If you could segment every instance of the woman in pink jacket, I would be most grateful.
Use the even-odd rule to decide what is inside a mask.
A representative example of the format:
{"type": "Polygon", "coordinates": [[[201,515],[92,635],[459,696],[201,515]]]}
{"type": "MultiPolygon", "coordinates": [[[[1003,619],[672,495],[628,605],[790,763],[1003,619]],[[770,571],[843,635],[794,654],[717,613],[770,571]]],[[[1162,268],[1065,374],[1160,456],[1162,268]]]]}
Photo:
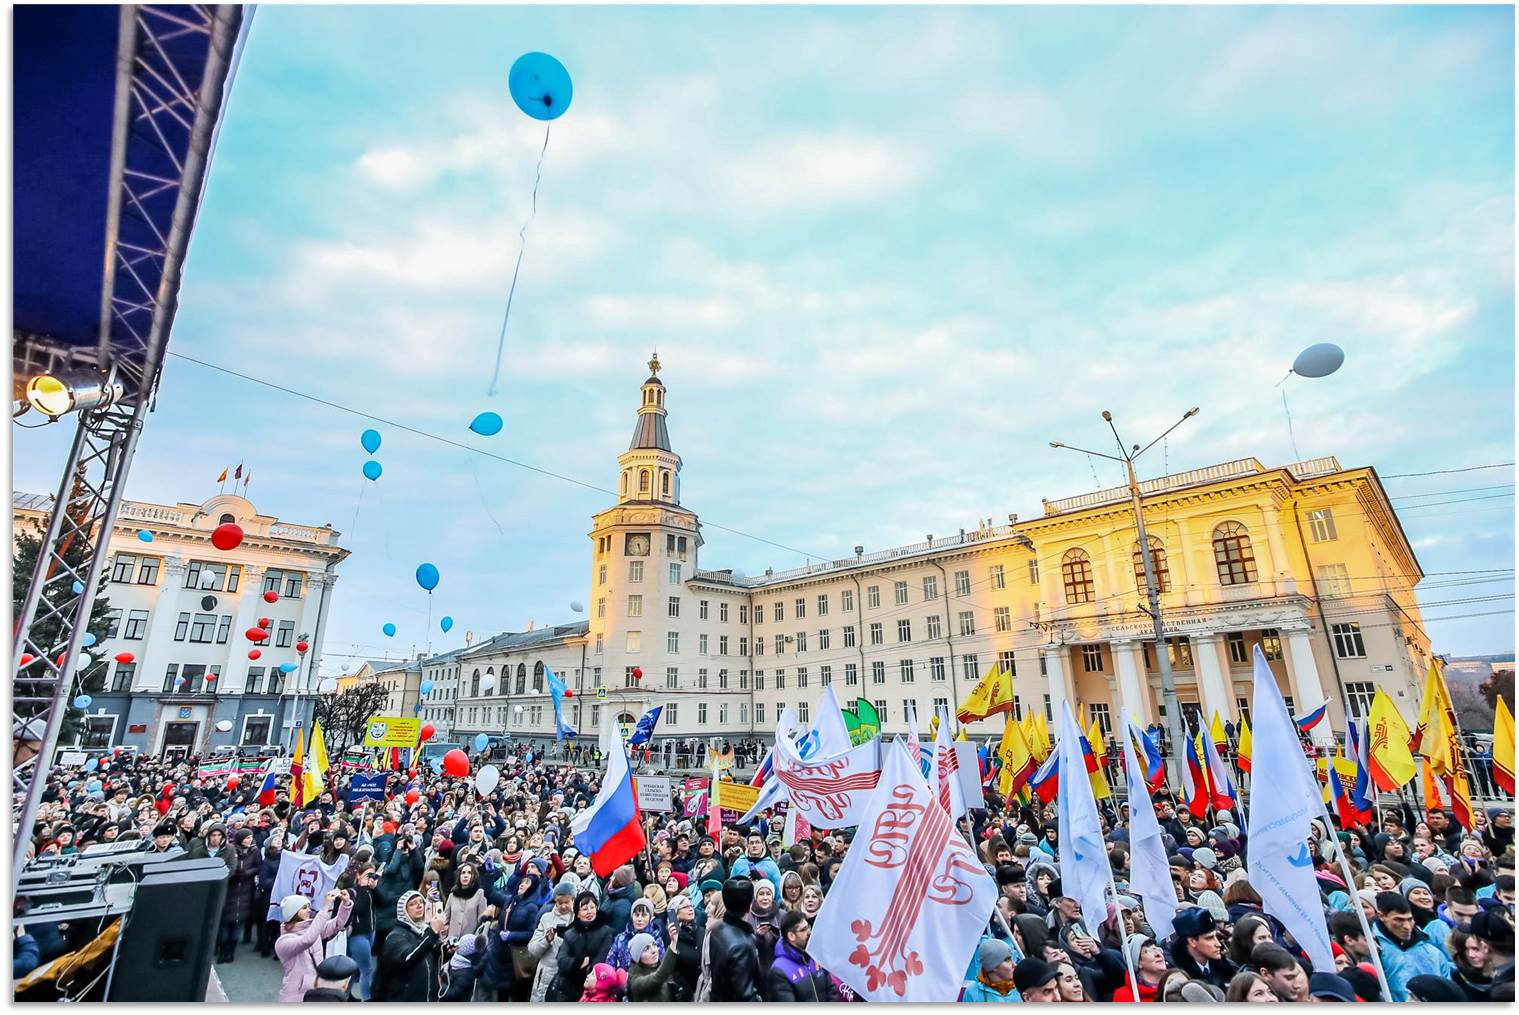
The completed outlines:
{"type": "Polygon", "coordinates": [[[300,895],[286,896],[281,903],[282,926],[280,935],[275,944],[275,952],[285,971],[278,999],[282,1002],[301,1002],[306,991],[314,987],[317,966],[324,958],[324,942],[332,937],[346,925],[352,910],[352,901],[347,891],[333,890],[326,895],[321,911],[313,918],[310,900],[300,895]],[[333,905],[339,903],[334,916],[333,905]]]}

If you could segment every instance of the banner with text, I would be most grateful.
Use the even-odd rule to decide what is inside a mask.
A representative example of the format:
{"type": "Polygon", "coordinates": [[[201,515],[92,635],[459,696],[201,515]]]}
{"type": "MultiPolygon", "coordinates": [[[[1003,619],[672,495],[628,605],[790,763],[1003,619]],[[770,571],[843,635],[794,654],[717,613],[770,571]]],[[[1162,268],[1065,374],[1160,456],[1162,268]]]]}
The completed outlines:
{"type": "Polygon", "coordinates": [[[369,718],[366,724],[366,730],[363,745],[367,747],[390,747],[411,748],[417,745],[421,722],[418,718],[376,715],[369,718]]]}

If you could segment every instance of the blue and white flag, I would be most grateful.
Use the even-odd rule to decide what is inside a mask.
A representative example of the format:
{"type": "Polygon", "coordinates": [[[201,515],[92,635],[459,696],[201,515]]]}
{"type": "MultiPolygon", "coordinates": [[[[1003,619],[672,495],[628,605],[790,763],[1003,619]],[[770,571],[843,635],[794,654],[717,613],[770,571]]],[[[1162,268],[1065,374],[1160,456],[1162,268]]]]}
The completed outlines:
{"type": "Polygon", "coordinates": [[[1295,724],[1286,707],[1268,663],[1257,644],[1254,655],[1254,698],[1252,710],[1252,757],[1272,760],[1281,766],[1269,781],[1257,779],[1252,791],[1248,813],[1249,883],[1262,896],[1264,912],[1277,918],[1305,952],[1315,971],[1331,972],[1335,969],[1324,909],[1316,882],[1313,857],[1308,844],[1312,818],[1322,813],[1321,791],[1300,746],[1295,724]]]}
{"type": "Polygon", "coordinates": [[[629,747],[638,747],[649,742],[654,732],[661,714],[663,705],[656,705],[648,710],[641,716],[627,742],[629,747]]]}
{"type": "Polygon", "coordinates": [[[1079,776],[1086,771],[1082,734],[1067,701],[1063,701],[1060,733],[1055,754],[1060,758],[1059,766],[1067,776],[1060,779],[1058,789],[1058,863],[1063,894],[1079,902],[1087,932],[1095,937],[1101,924],[1108,918],[1108,891],[1112,878],[1107,849],[1090,780],[1079,776]]]}
{"type": "Polygon", "coordinates": [[[566,736],[575,737],[578,731],[564,720],[562,712],[562,699],[567,688],[563,681],[553,672],[551,668],[545,667],[545,671],[555,716],[556,736],[556,742],[562,741],[566,736]]]}
{"type": "Polygon", "coordinates": [[[1163,940],[1173,933],[1173,921],[1178,903],[1160,828],[1151,801],[1148,748],[1153,747],[1126,712],[1123,723],[1130,735],[1124,738],[1125,769],[1129,801],[1130,867],[1129,890],[1141,899],[1146,919],[1157,939],[1163,940]],[[1135,734],[1146,746],[1136,744],[1135,734]]]}

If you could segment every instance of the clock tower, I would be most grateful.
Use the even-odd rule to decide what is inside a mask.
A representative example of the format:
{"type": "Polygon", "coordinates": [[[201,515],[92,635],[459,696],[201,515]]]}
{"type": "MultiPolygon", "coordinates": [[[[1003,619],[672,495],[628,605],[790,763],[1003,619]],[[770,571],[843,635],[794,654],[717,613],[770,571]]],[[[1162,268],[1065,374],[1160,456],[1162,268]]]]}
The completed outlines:
{"type": "Polygon", "coordinates": [[[591,684],[607,687],[611,718],[626,712],[636,719],[671,679],[678,680],[681,654],[696,655],[696,634],[686,636],[682,625],[694,626],[695,604],[684,604],[685,583],[694,575],[701,538],[697,516],[679,505],[681,458],[672,451],[666,423],[665,387],[659,376],[661,365],[656,354],[648,363],[650,373],[642,386],[634,433],[628,449],[619,456],[619,503],[595,515],[590,536],[593,542],[592,588],[588,607],[591,684]],[[642,672],[641,680],[632,676],[635,668],[642,672]]]}

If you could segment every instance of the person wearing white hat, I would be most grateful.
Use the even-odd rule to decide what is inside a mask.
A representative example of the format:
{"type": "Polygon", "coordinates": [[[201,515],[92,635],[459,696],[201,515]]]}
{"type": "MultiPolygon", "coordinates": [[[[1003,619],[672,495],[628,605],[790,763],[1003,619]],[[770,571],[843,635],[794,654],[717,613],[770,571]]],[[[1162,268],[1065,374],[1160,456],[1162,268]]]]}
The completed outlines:
{"type": "Polygon", "coordinates": [[[310,899],[294,893],[281,900],[281,933],[275,944],[275,952],[285,971],[278,999],[283,1003],[300,1002],[315,983],[317,965],[323,961],[323,943],[345,926],[352,911],[352,902],[347,892],[335,889],[327,894],[321,911],[313,916],[310,899]]]}

